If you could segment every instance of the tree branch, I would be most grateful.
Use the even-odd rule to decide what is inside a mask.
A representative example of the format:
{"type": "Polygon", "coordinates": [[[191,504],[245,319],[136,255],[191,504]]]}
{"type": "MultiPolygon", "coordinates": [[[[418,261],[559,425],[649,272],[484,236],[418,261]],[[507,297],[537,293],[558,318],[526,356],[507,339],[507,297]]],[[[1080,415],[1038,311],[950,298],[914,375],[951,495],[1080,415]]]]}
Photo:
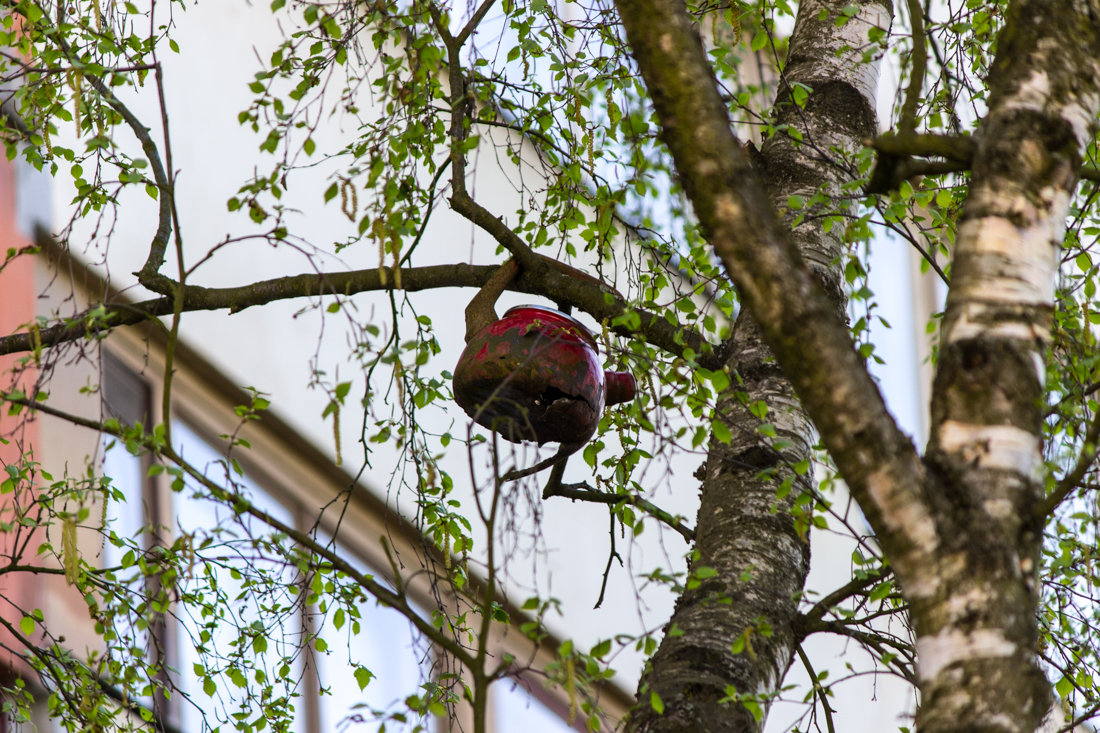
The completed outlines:
{"type": "MultiPolygon", "coordinates": [[[[169,177],[161,160],[158,149],[148,129],[102,80],[93,74],[86,74],[85,78],[107,104],[119,114],[139,141],[146,156],[159,192],[158,201],[158,225],[150,244],[149,254],[145,263],[136,275],[143,286],[156,293],[167,294],[171,292],[171,285],[159,271],[163,264],[167,247],[172,230],[173,217],[172,204],[174,193],[169,177]]],[[[71,49],[59,32],[56,40],[65,55],[73,61],[71,49]]],[[[159,65],[156,70],[159,76],[159,65]]]]}
{"type": "MultiPolygon", "coordinates": [[[[428,638],[443,648],[464,664],[472,668],[475,660],[472,654],[457,642],[435,627],[431,621],[418,614],[401,591],[392,591],[347,561],[328,546],[256,506],[246,497],[212,480],[181,457],[173,447],[158,440],[151,434],[145,433],[135,436],[128,427],[85,418],[60,410],[42,402],[15,397],[0,392],[0,400],[15,404],[65,420],[73,424],[121,439],[135,440],[151,454],[179,466],[185,473],[234,509],[257,519],[286,536],[304,548],[333,564],[333,567],[349,576],[380,603],[401,613],[428,638]]],[[[394,580],[400,590],[402,583],[399,578],[394,580]]]]}
{"type": "Polygon", "coordinates": [[[811,683],[814,694],[819,700],[824,713],[828,733],[835,733],[835,728],[832,716],[833,710],[830,708],[826,692],[822,686],[812,665],[800,642],[795,648],[796,652],[806,671],[811,683]]]}
{"type": "Polygon", "coordinates": [[[923,469],[911,441],[899,430],[834,307],[804,263],[779,220],[763,186],[736,138],[706,55],[690,17],[681,0],[617,0],[628,40],[655,105],[662,132],[697,216],[716,253],[817,427],[825,444],[880,540],[895,559],[899,573],[919,566],[932,550],[937,535],[922,491],[923,469]]]}
{"type": "Polygon", "coordinates": [[[907,5],[912,31],[912,52],[909,84],[906,93],[899,121],[899,128],[906,133],[915,133],[917,123],[916,115],[927,65],[927,50],[925,46],[926,41],[923,23],[923,12],[919,0],[907,0],[907,5]]]}
{"type": "Polygon", "coordinates": [[[820,620],[834,607],[848,598],[871,585],[880,581],[887,576],[889,571],[885,567],[881,567],[861,578],[854,578],[844,585],[830,593],[816,603],[809,609],[800,615],[808,622],[820,620]]]}
{"type": "MultiPolygon", "coordinates": [[[[899,132],[887,132],[866,143],[880,153],[867,188],[867,193],[885,193],[898,187],[902,181],[910,179],[918,175],[937,175],[970,170],[977,143],[972,136],[942,135],[927,133],[917,133],[905,129],[903,123],[899,122],[902,128],[899,132]],[[927,157],[943,158],[935,161],[920,160],[927,157]]],[[[1100,167],[1084,165],[1078,169],[1078,178],[1100,183],[1100,167]]]]}
{"type": "Polygon", "coordinates": [[[1046,517],[1066,499],[1079,485],[1100,454],[1100,411],[1097,411],[1089,425],[1083,443],[1080,454],[1073,468],[1063,476],[1052,493],[1046,497],[1035,509],[1037,517],[1046,517]]]}
{"type": "Polygon", "coordinates": [[[559,496],[573,500],[612,505],[626,504],[636,506],[676,531],[690,544],[694,538],[694,532],[678,518],[638,495],[610,493],[597,490],[582,481],[581,483],[548,485],[543,493],[543,499],[559,496]]]}
{"type": "Polygon", "coordinates": [[[903,130],[899,132],[887,132],[875,138],[870,144],[878,152],[899,156],[938,157],[959,163],[964,163],[968,167],[976,149],[975,140],[969,136],[954,136],[915,132],[903,130]]]}
{"type": "MultiPolygon", "coordinates": [[[[331,296],[344,297],[363,292],[396,290],[417,291],[451,287],[481,287],[498,267],[455,264],[400,269],[398,278],[392,266],[337,273],[306,273],[226,288],[207,288],[189,285],[183,290],[183,312],[228,309],[232,314],[251,307],[286,299],[331,296]]],[[[714,347],[693,330],[669,324],[667,320],[649,312],[632,309],[622,297],[605,286],[568,276],[546,266],[541,273],[522,272],[509,286],[510,290],[566,302],[588,313],[599,322],[607,322],[615,333],[628,337],[640,334],[651,344],[674,354],[696,358],[703,365],[713,369],[718,358],[714,347]],[[629,311],[638,314],[639,326],[635,329],[612,321],[629,311]]],[[[21,353],[91,337],[98,337],[117,327],[142,323],[174,312],[174,300],[171,295],[138,302],[104,302],[49,326],[0,337],[0,354],[21,353]]],[[[45,247],[58,248],[47,239],[45,247]]]]}
{"type": "Polygon", "coordinates": [[[914,649],[904,641],[892,638],[882,633],[876,633],[848,627],[840,623],[821,620],[807,625],[803,630],[806,636],[812,633],[829,633],[853,639],[876,653],[880,659],[890,655],[894,657],[893,661],[885,663],[894,667],[898,674],[911,683],[916,684],[915,676],[912,669],[914,660],[914,649]]]}

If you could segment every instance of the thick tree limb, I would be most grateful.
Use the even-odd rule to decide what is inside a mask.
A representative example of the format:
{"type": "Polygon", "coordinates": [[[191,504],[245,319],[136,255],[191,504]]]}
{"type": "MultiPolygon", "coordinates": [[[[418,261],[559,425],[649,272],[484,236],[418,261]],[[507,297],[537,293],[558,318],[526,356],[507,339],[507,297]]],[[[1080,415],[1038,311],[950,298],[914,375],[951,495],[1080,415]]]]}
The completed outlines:
{"type": "MultiPolygon", "coordinates": [[[[261,281],[236,287],[210,288],[188,285],[183,293],[183,312],[227,309],[233,313],[255,306],[288,299],[330,296],[346,297],[361,292],[396,290],[416,291],[452,287],[481,287],[498,267],[457,264],[400,269],[398,278],[390,267],[334,273],[307,273],[261,281]]],[[[136,324],[174,313],[174,300],[172,295],[138,302],[105,302],[53,325],[0,337],[0,354],[21,353],[101,334],[116,327],[136,324]]],[[[631,310],[626,302],[613,296],[608,303],[609,288],[571,277],[546,266],[540,276],[522,272],[510,285],[511,290],[567,302],[601,321],[610,321],[631,310]]],[[[611,330],[622,335],[644,334],[647,341],[674,354],[686,355],[688,351],[705,365],[718,360],[715,349],[693,330],[670,325],[667,320],[643,311],[636,311],[640,319],[640,327],[636,332],[621,325],[610,325],[611,330]]]]}
{"type": "Polygon", "coordinates": [[[906,0],[912,33],[912,45],[910,75],[909,83],[900,115],[899,128],[904,131],[911,132],[916,131],[917,119],[917,109],[920,101],[924,78],[927,66],[927,59],[926,36],[924,30],[923,8],[918,0],[906,0]]]}
{"type": "Polygon", "coordinates": [[[904,569],[928,559],[926,553],[937,537],[928,514],[922,486],[923,472],[911,441],[898,429],[852,343],[848,330],[781,226],[762,185],[733,134],[706,57],[684,6],[677,0],[620,0],[618,5],[629,40],[658,113],[664,137],[698,217],[728,273],[817,426],[823,440],[879,538],[894,558],[900,578],[904,569]]]}
{"type": "Polygon", "coordinates": [[[878,152],[898,156],[937,157],[969,166],[976,148],[975,139],[970,136],[952,136],[903,130],[897,133],[887,132],[874,139],[871,144],[878,152]]]}

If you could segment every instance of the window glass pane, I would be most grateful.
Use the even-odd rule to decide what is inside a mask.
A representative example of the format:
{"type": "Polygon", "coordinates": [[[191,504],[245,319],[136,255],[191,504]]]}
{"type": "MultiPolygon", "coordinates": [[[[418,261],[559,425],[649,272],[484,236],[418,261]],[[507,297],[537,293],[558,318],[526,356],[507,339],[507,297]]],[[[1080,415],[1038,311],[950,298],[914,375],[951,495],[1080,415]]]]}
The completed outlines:
{"type": "MultiPolygon", "coordinates": [[[[283,563],[279,548],[288,544],[286,538],[278,538],[264,522],[236,511],[224,502],[208,498],[209,491],[192,480],[182,492],[173,495],[177,533],[192,540],[196,559],[192,576],[183,583],[183,601],[178,607],[176,681],[187,697],[176,708],[180,727],[187,731],[201,731],[204,714],[210,726],[232,722],[238,717],[251,721],[293,711],[295,722],[291,730],[305,730],[304,703],[291,696],[301,675],[297,648],[301,641],[300,579],[293,564],[283,563]],[[264,700],[249,699],[248,688],[256,695],[258,680],[273,684],[272,697],[264,700]]],[[[171,431],[183,458],[220,486],[229,486],[259,508],[288,525],[292,522],[291,513],[252,481],[227,469],[223,457],[183,423],[175,422],[171,431]]]]}
{"type": "Polygon", "coordinates": [[[585,730],[583,723],[583,713],[578,711],[573,726],[534,696],[525,685],[531,684],[523,680],[501,680],[492,687],[493,706],[495,715],[495,729],[501,731],[510,731],[521,730],[525,733],[571,733],[585,730]]]}
{"type": "Polygon", "coordinates": [[[146,541],[148,522],[144,496],[145,469],[141,457],[130,454],[125,447],[113,439],[105,438],[104,445],[103,475],[111,478],[111,485],[123,495],[108,501],[107,518],[108,526],[121,540],[128,541],[127,546],[117,547],[104,537],[101,563],[103,567],[117,566],[132,544],[143,548],[146,541]]]}
{"type": "MultiPolygon", "coordinates": [[[[139,547],[144,547],[147,542],[148,513],[146,503],[145,461],[143,457],[131,454],[121,442],[109,436],[104,436],[103,445],[104,453],[103,474],[112,479],[112,484],[122,495],[108,501],[106,517],[112,530],[121,538],[128,539],[139,547]]],[[[102,396],[105,416],[114,418],[126,425],[148,424],[150,393],[146,383],[105,350],[103,358],[102,396]]],[[[107,567],[117,565],[129,548],[120,548],[105,540],[103,549],[102,566],[107,567]]]]}
{"type": "MultiPolygon", "coordinates": [[[[422,671],[430,666],[430,652],[426,644],[419,643],[408,619],[398,612],[367,599],[354,603],[359,618],[343,609],[341,627],[337,630],[335,619],[339,607],[334,604],[322,611],[316,608],[310,622],[327,644],[326,652],[315,655],[319,685],[329,691],[319,699],[320,731],[343,730],[342,721],[346,724],[351,716],[367,721],[380,720],[396,712],[408,713],[403,701],[409,696],[418,693],[423,677],[422,671]],[[359,683],[366,678],[365,673],[357,671],[361,666],[374,675],[363,689],[359,683]]],[[[371,569],[337,546],[342,556],[351,559],[358,570],[370,575],[371,569]]]]}
{"type": "MultiPolygon", "coordinates": [[[[111,629],[104,632],[105,654],[119,663],[121,669],[130,669],[136,660],[140,668],[135,676],[121,676],[110,681],[142,706],[151,707],[155,701],[152,695],[142,694],[150,681],[148,669],[141,666],[142,661],[152,662],[154,658],[150,629],[155,628],[159,613],[143,605],[147,599],[148,581],[137,565],[131,562],[127,569],[122,569],[123,559],[139,557],[148,548],[150,541],[150,516],[147,505],[148,487],[145,456],[131,454],[120,440],[105,435],[100,443],[103,451],[102,474],[111,480],[109,493],[104,496],[106,528],[103,535],[99,560],[101,567],[114,570],[108,581],[116,583],[114,591],[131,602],[105,604],[101,620],[111,629]]],[[[147,384],[105,351],[101,384],[104,414],[128,425],[147,422],[150,396],[147,384]]]]}

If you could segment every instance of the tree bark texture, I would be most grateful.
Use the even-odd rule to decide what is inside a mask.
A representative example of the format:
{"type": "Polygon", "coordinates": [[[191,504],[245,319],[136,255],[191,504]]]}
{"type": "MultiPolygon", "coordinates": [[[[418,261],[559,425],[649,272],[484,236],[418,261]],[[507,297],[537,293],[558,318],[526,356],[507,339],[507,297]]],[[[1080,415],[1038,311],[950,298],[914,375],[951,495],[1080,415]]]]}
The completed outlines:
{"type": "Polygon", "coordinates": [[[962,212],[933,393],[932,434],[925,460],[930,483],[939,500],[928,505],[938,530],[926,549],[938,562],[915,569],[903,580],[915,629],[922,703],[917,719],[919,731],[1034,731],[1049,707],[1050,688],[1037,662],[1038,565],[1044,518],[1036,511],[1043,496],[1042,432],[1045,354],[1050,342],[1059,247],[1084,148],[1091,138],[1100,100],[1100,1],[1025,0],[1012,5],[989,79],[989,111],[979,129],[969,198],[962,212]]]}
{"type": "MultiPolygon", "coordinates": [[[[749,695],[764,712],[790,664],[797,641],[793,625],[810,560],[805,526],[799,528],[793,509],[799,494],[812,490],[811,473],[798,477],[791,467],[812,457],[815,430],[748,309],[741,311],[735,326],[729,368],[734,384],[720,398],[715,418],[730,427],[730,444],[712,441],[706,465],[689,577],[706,576],[682,595],[659,648],[640,683],[638,708],[631,715],[631,731],[756,731],[763,724],[734,698],[749,695]],[[762,421],[746,406],[759,401],[769,405],[766,421],[775,426],[779,449],[757,431],[762,421]],[[650,704],[650,692],[659,695],[664,711],[658,714],[650,704]],[[779,491],[784,478],[794,483],[788,494],[779,491]]],[[[889,3],[866,2],[848,25],[838,30],[835,21],[844,2],[802,2],[774,111],[775,124],[798,129],[802,144],[782,132],[767,139],[758,160],[769,198],[757,205],[784,210],[788,196],[801,195],[808,201],[818,191],[836,199],[855,177],[837,151],[853,152],[875,131],[874,96],[879,68],[864,59],[869,25],[890,26],[889,3]],[[813,89],[804,107],[794,105],[790,91],[795,82],[813,89]]],[[[787,212],[779,225],[791,231],[799,249],[828,295],[829,318],[840,321],[845,310],[842,276],[843,245],[840,226],[827,233],[820,218],[812,217],[792,230],[796,212],[787,212]]],[[[703,158],[712,155],[708,140],[696,132],[696,139],[684,142],[703,158]]],[[[643,9],[659,36],[664,17],[643,9]]],[[[722,109],[724,119],[716,120],[729,132],[729,120],[722,109]]],[[[624,18],[630,35],[633,22],[624,18]]]]}
{"type": "MultiPolygon", "coordinates": [[[[977,138],[971,194],[962,219],[934,392],[932,440],[923,462],[889,415],[838,314],[828,241],[788,234],[736,140],[687,12],[677,0],[618,0],[625,30],[659,115],[662,131],[698,218],[730,276],[869,521],[910,602],[917,641],[921,731],[1034,731],[1048,707],[1049,689],[1036,660],[1036,571],[1040,539],[1040,447],[1044,352],[1049,341],[1057,247],[1079,167],[1100,103],[1100,7],[1097,0],[1029,0],[1012,5],[990,77],[989,111],[977,138]]],[[[666,641],[643,682],[643,704],[634,725],[645,730],[753,730],[753,723],[701,694],[724,680],[743,692],[768,692],[790,656],[781,634],[749,664],[718,652],[719,643],[698,645],[695,686],[688,688],[689,633],[680,620],[697,597],[685,593],[670,628],[685,632],[666,641]],[[663,717],[644,708],[646,684],[666,703],[663,717]],[[676,671],[666,678],[659,669],[667,665],[676,671]]],[[[769,561],[767,554],[741,559],[746,550],[708,535],[739,536],[721,515],[740,503],[708,499],[719,491],[719,477],[744,456],[718,447],[710,458],[697,533],[700,565],[724,561],[708,597],[722,595],[784,618],[778,594],[761,604],[760,586],[740,585],[730,573],[747,564],[769,561]]],[[[847,31],[821,26],[821,38],[847,31]]],[[[711,635],[744,630],[708,627],[711,635]]],[[[778,552],[791,568],[794,552],[778,552]]],[[[802,50],[792,39],[792,63],[802,50]]],[[[835,108],[825,119],[844,120],[835,108]]],[[[750,578],[767,575],[754,565],[750,578]]]]}

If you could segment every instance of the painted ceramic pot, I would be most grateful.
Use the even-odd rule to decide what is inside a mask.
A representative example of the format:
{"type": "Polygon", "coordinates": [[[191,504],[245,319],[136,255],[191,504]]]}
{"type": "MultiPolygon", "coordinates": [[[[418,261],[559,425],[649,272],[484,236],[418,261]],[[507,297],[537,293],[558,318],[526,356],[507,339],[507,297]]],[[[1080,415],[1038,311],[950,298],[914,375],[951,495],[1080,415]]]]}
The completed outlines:
{"type": "Polygon", "coordinates": [[[544,307],[529,305],[511,308],[501,318],[483,327],[471,337],[454,371],[453,390],[456,401],[473,420],[513,442],[527,440],[573,444],[586,442],[594,433],[604,406],[633,399],[637,387],[633,375],[622,372],[605,372],[601,367],[595,338],[582,324],[562,312],[544,307]]]}

